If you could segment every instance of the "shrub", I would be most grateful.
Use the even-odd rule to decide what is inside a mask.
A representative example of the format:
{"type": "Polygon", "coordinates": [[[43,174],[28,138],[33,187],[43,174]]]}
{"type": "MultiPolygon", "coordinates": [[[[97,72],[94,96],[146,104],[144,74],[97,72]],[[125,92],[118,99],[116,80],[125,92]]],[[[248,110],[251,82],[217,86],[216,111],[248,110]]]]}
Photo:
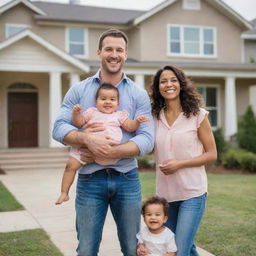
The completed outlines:
{"type": "Polygon", "coordinates": [[[141,157],[139,157],[137,158],[138,162],[139,169],[140,168],[153,168],[155,164],[154,157],[152,154],[150,155],[145,155],[141,157]]]}
{"type": "Polygon", "coordinates": [[[223,165],[227,168],[234,169],[238,169],[247,170],[252,172],[256,172],[256,154],[240,149],[230,149],[224,155],[222,159],[222,161],[223,165]]]}
{"type": "Polygon", "coordinates": [[[221,128],[216,129],[213,133],[215,140],[217,151],[217,163],[220,164],[222,159],[223,154],[227,151],[228,145],[224,138],[223,133],[221,128]]]}
{"type": "Polygon", "coordinates": [[[249,106],[246,111],[244,115],[242,116],[241,117],[239,121],[238,126],[237,140],[240,147],[251,152],[256,153],[256,119],[251,106],[249,106]]]}

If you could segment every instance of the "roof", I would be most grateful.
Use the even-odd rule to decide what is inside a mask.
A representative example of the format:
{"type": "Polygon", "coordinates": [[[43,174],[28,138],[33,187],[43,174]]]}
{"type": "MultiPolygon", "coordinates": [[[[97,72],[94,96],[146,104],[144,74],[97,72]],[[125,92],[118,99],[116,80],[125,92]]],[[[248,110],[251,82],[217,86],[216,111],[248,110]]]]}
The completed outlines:
{"type": "Polygon", "coordinates": [[[36,7],[42,10],[47,14],[46,16],[42,15],[35,15],[35,18],[39,20],[44,20],[65,21],[82,22],[112,24],[126,25],[137,17],[145,13],[145,11],[129,10],[98,7],[70,4],[66,4],[43,2],[32,2],[36,7]]]}
{"type": "MultiPolygon", "coordinates": [[[[35,19],[40,20],[60,21],[81,22],[85,22],[97,24],[102,24],[125,25],[131,24],[136,25],[151,17],[165,8],[178,1],[179,0],[166,0],[162,2],[148,11],[144,11],[120,9],[101,7],[97,7],[81,5],[69,4],[65,4],[49,2],[44,2],[24,0],[14,0],[0,7],[0,14],[18,4],[22,3],[32,10],[36,12],[35,19]]],[[[226,4],[221,0],[204,0],[206,1],[239,25],[245,30],[249,30],[253,28],[252,24],[245,19],[226,4]]]]}
{"type": "MultiPolygon", "coordinates": [[[[256,67],[256,63],[219,63],[213,62],[215,63],[203,62],[193,62],[175,61],[171,61],[172,65],[181,67],[182,68],[196,69],[203,70],[223,70],[230,71],[228,70],[247,71],[254,71],[255,73],[256,67]]],[[[133,59],[127,59],[125,67],[149,68],[154,68],[154,69],[168,65],[170,65],[170,61],[137,61],[133,59]]],[[[100,62],[98,61],[92,61],[84,60],[84,62],[91,66],[91,71],[92,71],[99,68],[100,62]]],[[[256,76],[255,74],[254,72],[254,76],[256,76]]]]}
{"type": "Polygon", "coordinates": [[[0,43],[0,51],[5,48],[24,38],[28,37],[35,41],[49,51],[60,57],[62,59],[82,70],[86,72],[89,72],[89,66],[76,58],[61,50],[50,43],[44,39],[35,34],[31,31],[29,29],[25,29],[11,37],[0,43]]]}
{"type": "Polygon", "coordinates": [[[5,4],[0,6],[0,14],[1,14],[6,11],[21,3],[23,4],[38,14],[43,16],[47,14],[44,12],[39,8],[32,3],[28,0],[14,0],[9,2],[8,2],[5,4]]]}

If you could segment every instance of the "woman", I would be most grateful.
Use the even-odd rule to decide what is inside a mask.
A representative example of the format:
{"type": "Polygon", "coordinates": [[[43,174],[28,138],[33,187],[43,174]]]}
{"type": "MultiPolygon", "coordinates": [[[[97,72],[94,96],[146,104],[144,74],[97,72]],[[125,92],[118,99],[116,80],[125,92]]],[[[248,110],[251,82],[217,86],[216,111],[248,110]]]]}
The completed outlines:
{"type": "Polygon", "coordinates": [[[208,118],[208,112],[200,107],[200,96],[196,91],[191,82],[185,75],[183,71],[173,66],[166,66],[157,72],[154,78],[152,88],[152,108],[155,120],[156,134],[155,152],[157,180],[156,187],[157,195],[166,198],[170,205],[168,220],[166,224],[175,234],[178,251],[176,256],[194,256],[199,255],[194,244],[194,240],[206,205],[207,187],[207,178],[204,165],[209,162],[215,160],[217,156],[216,147],[210,124],[208,118]]]}

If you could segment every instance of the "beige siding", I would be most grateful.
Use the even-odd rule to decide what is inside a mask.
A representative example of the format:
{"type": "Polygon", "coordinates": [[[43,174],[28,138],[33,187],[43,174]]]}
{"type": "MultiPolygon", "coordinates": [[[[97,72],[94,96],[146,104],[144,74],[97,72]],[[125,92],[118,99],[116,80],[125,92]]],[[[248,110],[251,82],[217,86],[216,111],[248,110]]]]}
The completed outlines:
{"type": "Polygon", "coordinates": [[[245,113],[250,101],[249,94],[249,87],[256,84],[256,79],[245,79],[247,80],[241,79],[237,79],[236,81],[236,85],[237,99],[236,97],[237,105],[237,115],[240,116],[245,113]]]}
{"type": "Polygon", "coordinates": [[[201,1],[201,11],[183,10],[182,7],[182,2],[179,1],[166,8],[140,24],[141,34],[141,60],[148,61],[152,60],[159,61],[177,61],[175,60],[184,61],[189,61],[193,62],[197,61],[222,62],[228,62],[232,63],[237,62],[241,62],[241,42],[240,38],[241,30],[237,25],[213,7],[204,1],[201,1]],[[216,27],[217,31],[217,59],[213,58],[210,59],[206,58],[197,58],[167,57],[167,24],[191,25],[216,27]]]}
{"type": "Polygon", "coordinates": [[[141,59],[141,53],[140,49],[141,43],[141,36],[139,28],[135,27],[128,33],[127,32],[129,40],[128,53],[129,58],[133,59],[137,59],[137,60],[141,59]]]}
{"type": "Polygon", "coordinates": [[[33,18],[34,13],[28,8],[23,5],[24,4],[20,4],[16,6],[0,15],[0,41],[4,41],[5,39],[5,24],[18,24],[27,25],[29,29],[32,29],[35,25],[33,18]]]}
{"type": "Polygon", "coordinates": [[[12,68],[23,70],[25,68],[29,69],[34,70],[35,67],[39,70],[45,71],[46,69],[50,71],[58,70],[63,71],[70,72],[75,70],[71,65],[58,57],[45,48],[41,46],[29,38],[25,38],[1,51],[0,52],[0,68],[6,69],[9,68],[12,70],[12,68]]]}

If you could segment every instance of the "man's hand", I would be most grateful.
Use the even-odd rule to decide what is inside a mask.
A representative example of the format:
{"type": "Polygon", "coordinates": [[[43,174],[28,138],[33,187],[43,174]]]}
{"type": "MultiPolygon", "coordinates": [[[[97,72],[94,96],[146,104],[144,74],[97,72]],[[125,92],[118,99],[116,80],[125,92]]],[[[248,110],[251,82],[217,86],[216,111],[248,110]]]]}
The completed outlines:
{"type": "Polygon", "coordinates": [[[84,138],[88,149],[92,154],[91,156],[92,158],[96,156],[99,157],[108,158],[112,158],[111,153],[113,150],[113,146],[119,145],[119,142],[115,141],[111,137],[100,134],[95,134],[93,133],[105,130],[102,123],[96,123],[91,125],[87,125],[85,130],[83,132],[85,136],[84,138]]]}

